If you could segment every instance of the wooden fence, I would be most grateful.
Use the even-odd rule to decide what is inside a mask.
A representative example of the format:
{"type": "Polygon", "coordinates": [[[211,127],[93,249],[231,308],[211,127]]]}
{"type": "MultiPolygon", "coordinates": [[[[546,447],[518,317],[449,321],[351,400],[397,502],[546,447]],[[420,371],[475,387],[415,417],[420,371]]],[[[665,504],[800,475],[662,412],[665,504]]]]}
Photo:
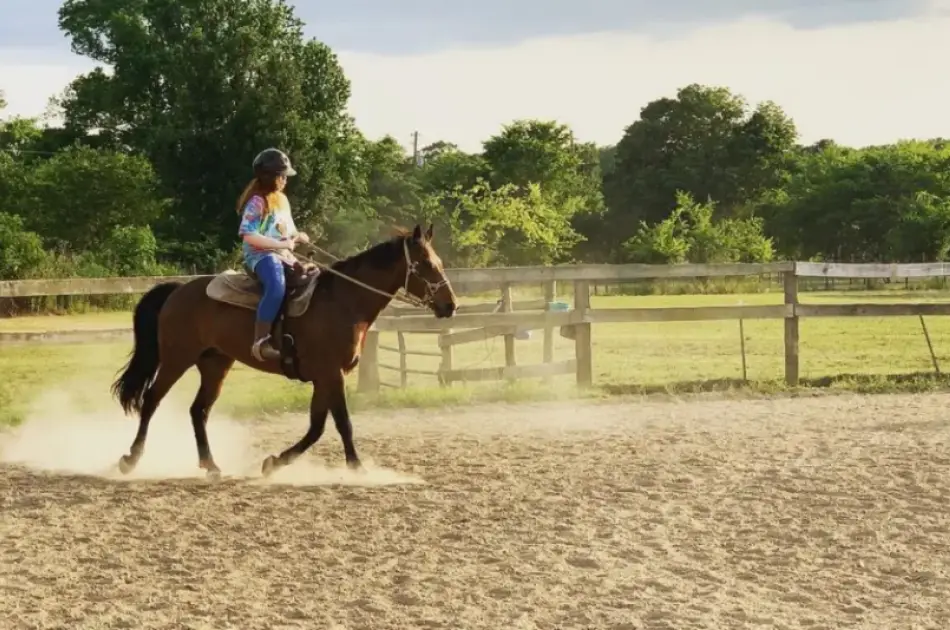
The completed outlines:
{"type": "MultiPolygon", "coordinates": [[[[799,322],[802,317],[906,316],[950,315],[950,303],[900,303],[800,304],[798,294],[798,278],[918,279],[950,276],[950,263],[899,264],[858,264],[784,262],[767,264],[593,265],[448,270],[449,277],[459,295],[500,289],[499,301],[463,306],[453,319],[440,320],[407,307],[390,306],[370,331],[360,364],[359,387],[365,391],[376,391],[386,382],[380,379],[380,369],[399,372],[399,386],[406,386],[408,375],[417,372],[434,376],[445,386],[458,382],[549,377],[573,372],[579,386],[589,386],[593,382],[591,325],[603,323],[618,323],[768,319],[784,319],[785,380],[791,387],[799,383],[799,322]],[[637,280],[753,276],[782,274],[785,302],[774,305],[757,305],[597,309],[590,307],[591,284],[620,284],[637,280]],[[459,370],[453,366],[453,347],[502,336],[505,344],[505,366],[459,370]],[[543,362],[535,365],[517,365],[515,358],[515,340],[520,331],[544,330],[543,362]],[[430,334],[438,336],[439,353],[407,350],[406,334],[430,334]],[[517,303],[511,298],[514,285],[543,285],[545,299],[517,303]],[[574,342],[574,358],[555,362],[553,354],[554,330],[574,342]],[[409,368],[408,357],[418,355],[439,356],[441,366],[433,372],[409,368]],[[557,310],[556,287],[572,285],[573,303],[568,310],[557,310]],[[398,345],[394,347],[380,344],[380,334],[395,331],[398,345]],[[398,354],[398,367],[379,360],[381,352],[398,354]]],[[[123,278],[12,281],[0,282],[0,298],[65,295],[140,294],[166,278],[123,278]]],[[[0,346],[12,343],[39,343],[121,338],[130,334],[129,328],[115,330],[0,334],[0,346]]]]}

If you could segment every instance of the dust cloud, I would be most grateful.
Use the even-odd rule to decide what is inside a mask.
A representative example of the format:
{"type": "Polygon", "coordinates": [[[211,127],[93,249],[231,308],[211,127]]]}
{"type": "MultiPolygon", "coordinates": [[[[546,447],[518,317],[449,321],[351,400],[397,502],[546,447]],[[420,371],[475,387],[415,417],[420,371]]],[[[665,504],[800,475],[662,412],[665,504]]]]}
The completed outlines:
{"type": "MultiPolygon", "coordinates": [[[[205,478],[205,472],[198,467],[198,457],[187,402],[170,396],[162,404],[151,421],[145,451],[135,470],[125,476],[116,468],[120,456],[127,453],[138,427],[138,418],[125,416],[118,404],[106,394],[95,393],[103,387],[76,382],[44,393],[34,400],[23,424],[11,431],[0,433],[0,463],[22,466],[35,472],[94,476],[119,481],[205,478]]],[[[233,419],[215,410],[206,428],[215,460],[226,477],[249,478],[256,484],[304,486],[321,485],[343,485],[372,486],[425,483],[421,478],[374,466],[371,461],[364,462],[364,471],[354,472],[344,467],[328,467],[308,454],[265,480],[261,478],[260,464],[269,453],[256,438],[257,433],[267,433],[265,425],[233,419]]]]}

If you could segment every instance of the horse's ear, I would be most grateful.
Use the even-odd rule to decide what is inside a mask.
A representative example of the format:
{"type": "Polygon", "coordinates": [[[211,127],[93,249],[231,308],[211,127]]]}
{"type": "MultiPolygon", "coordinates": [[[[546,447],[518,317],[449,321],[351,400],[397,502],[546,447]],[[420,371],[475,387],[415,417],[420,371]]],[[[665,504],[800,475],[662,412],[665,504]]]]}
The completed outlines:
{"type": "Polygon", "coordinates": [[[412,236],[413,240],[417,242],[422,242],[422,232],[421,227],[418,223],[414,229],[412,236]]]}
{"type": "Polygon", "coordinates": [[[433,237],[434,229],[434,224],[430,223],[425,235],[425,237],[427,241],[431,241],[433,237]]]}

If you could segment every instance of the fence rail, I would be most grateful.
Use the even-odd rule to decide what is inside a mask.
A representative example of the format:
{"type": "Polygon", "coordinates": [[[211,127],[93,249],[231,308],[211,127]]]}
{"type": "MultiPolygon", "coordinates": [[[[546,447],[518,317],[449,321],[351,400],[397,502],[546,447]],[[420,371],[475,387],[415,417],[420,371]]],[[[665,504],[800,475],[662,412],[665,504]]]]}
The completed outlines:
{"type": "MultiPolygon", "coordinates": [[[[445,272],[457,292],[464,293],[474,292],[484,288],[495,288],[503,284],[534,284],[552,281],[559,282],[589,281],[602,283],[646,279],[704,277],[748,276],[792,271],[795,265],[803,263],[782,262],[765,264],[747,263],[699,265],[693,264],[667,265],[571,265],[474,269],[450,269],[445,272]]],[[[159,283],[171,281],[186,281],[205,276],[145,277],[72,279],[46,279],[11,281],[0,281],[0,298],[82,295],[102,295],[143,293],[159,283]]]]}
{"type": "MultiPolygon", "coordinates": [[[[799,383],[799,320],[804,317],[873,317],[950,315],[950,304],[905,303],[800,304],[798,297],[798,278],[859,278],[900,279],[950,276],[950,263],[892,264],[860,264],[783,262],[766,264],[590,265],[447,270],[447,274],[459,294],[498,289],[498,301],[462,306],[454,318],[442,321],[411,307],[389,306],[368,333],[359,372],[359,389],[373,392],[384,386],[406,387],[409,373],[435,376],[444,387],[456,382],[542,378],[573,373],[579,386],[592,385],[591,325],[617,323],[767,319],[784,319],[785,380],[791,387],[799,383]],[[591,307],[590,296],[592,284],[619,284],[636,280],[760,275],[780,273],[783,279],[784,304],[768,305],[674,307],[604,309],[591,307]],[[476,342],[503,336],[505,344],[505,366],[463,369],[453,367],[453,347],[476,342]],[[543,363],[534,365],[516,365],[515,341],[519,332],[544,330],[543,363]],[[439,352],[407,350],[407,334],[437,334],[439,352]],[[517,301],[512,299],[512,286],[538,283],[544,286],[544,300],[517,301]],[[556,328],[561,336],[574,341],[574,357],[560,361],[554,361],[553,336],[556,328]],[[441,358],[438,371],[409,368],[407,357],[421,355],[441,358]],[[553,308],[567,304],[555,302],[558,284],[573,284],[573,303],[566,311],[553,308]],[[380,380],[380,369],[399,372],[399,386],[380,380]],[[399,354],[399,366],[379,362],[380,351],[399,354]],[[397,347],[380,344],[382,332],[397,332],[397,347]]],[[[194,276],[0,281],[0,299],[47,296],[129,294],[142,293],[162,282],[191,280],[194,276]]],[[[122,339],[131,331],[122,329],[0,334],[0,345],[122,339]]]]}

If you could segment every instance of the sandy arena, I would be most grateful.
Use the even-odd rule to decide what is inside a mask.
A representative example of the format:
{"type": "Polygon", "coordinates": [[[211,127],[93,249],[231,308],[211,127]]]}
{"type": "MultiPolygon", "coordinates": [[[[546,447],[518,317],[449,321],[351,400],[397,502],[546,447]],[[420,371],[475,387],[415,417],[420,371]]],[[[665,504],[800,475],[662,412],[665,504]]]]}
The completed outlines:
{"type": "Polygon", "coordinates": [[[209,427],[212,448],[226,474],[252,476],[208,484],[199,474],[188,417],[180,406],[160,410],[136,478],[119,480],[111,469],[130,442],[136,424],[127,418],[42,413],[0,443],[0,624],[3,630],[35,628],[90,629],[436,629],[583,628],[612,629],[950,628],[950,410],[950,395],[931,395],[604,404],[492,406],[462,412],[432,411],[354,414],[357,446],[370,470],[361,477],[340,470],[343,449],[332,425],[313,452],[266,483],[257,478],[261,458],[301,437],[306,421],[302,416],[242,424],[213,413],[209,427]]]}

